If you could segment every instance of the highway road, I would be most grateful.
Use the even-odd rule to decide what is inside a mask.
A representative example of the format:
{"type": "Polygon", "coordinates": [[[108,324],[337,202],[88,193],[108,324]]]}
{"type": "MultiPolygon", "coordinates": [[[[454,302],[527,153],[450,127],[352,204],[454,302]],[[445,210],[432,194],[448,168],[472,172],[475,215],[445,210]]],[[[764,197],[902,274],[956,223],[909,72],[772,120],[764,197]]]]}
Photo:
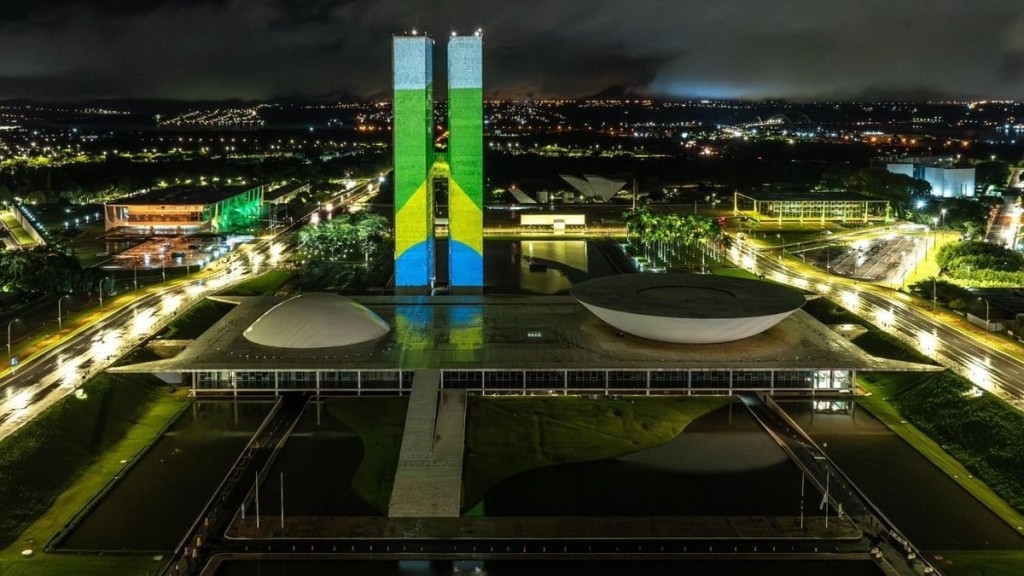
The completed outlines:
{"type": "Polygon", "coordinates": [[[28,363],[20,366],[2,381],[3,396],[0,400],[0,438],[4,438],[58,400],[71,393],[82,393],[79,387],[87,380],[107,367],[117,359],[167,324],[175,314],[210,293],[224,288],[242,278],[241,269],[230,271],[222,264],[217,264],[215,271],[208,276],[170,287],[147,290],[142,296],[130,304],[107,315],[92,325],[78,331],[28,363]]]}
{"type": "Polygon", "coordinates": [[[1013,249],[1016,245],[1020,210],[1016,203],[1016,195],[1007,194],[990,223],[986,236],[986,242],[1013,249]]]}
{"type": "Polygon", "coordinates": [[[128,305],[104,315],[95,323],[68,335],[55,346],[19,366],[0,381],[0,439],[6,437],[59,400],[69,394],[82,394],[81,385],[167,325],[177,312],[185,309],[209,295],[248,278],[249,272],[258,273],[263,265],[276,265],[278,259],[284,258],[290,237],[313,217],[324,211],[344,210],[349,204],[363,201],[377,192],[377,184],[370,181],[358,185],[338,195],[328,207],[319,207],[297,218],[273,237],[241,246],[237,251],[209,265],[202,274],[194,274],[189,282],[155,286],[142,290],[142,295],[128,305]]]}
{"type": "Polygon", "coordinates": [[[905,293],[874,284],[868,284],[842,277],[796,267],[772,254],[741,245],[732,254],[733,261],[742,262],[745,268],[764,274],[766,278],[817,293],[853,312],[974,383],[979,388],[996,394],[1019,407],[1024,407],[1024,354],[1016,345],[990,334],[980,327],[966,326],[967,320],[945,311],[933,312],[930,305],[905,293]]]}

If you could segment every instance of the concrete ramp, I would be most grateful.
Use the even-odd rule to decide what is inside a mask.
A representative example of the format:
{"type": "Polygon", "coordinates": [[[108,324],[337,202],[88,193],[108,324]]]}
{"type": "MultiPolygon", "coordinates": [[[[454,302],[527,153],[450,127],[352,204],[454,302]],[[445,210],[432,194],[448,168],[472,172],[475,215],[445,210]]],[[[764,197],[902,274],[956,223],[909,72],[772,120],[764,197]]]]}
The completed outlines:
{"type": "Polygon", "coordinates": [[[461,479],[465,440],[466,390],[440,390],[440,370],[417,370],[414,376],[397,471],[389,507],[389,517],[458,517],[461,509],[461,479]]]}

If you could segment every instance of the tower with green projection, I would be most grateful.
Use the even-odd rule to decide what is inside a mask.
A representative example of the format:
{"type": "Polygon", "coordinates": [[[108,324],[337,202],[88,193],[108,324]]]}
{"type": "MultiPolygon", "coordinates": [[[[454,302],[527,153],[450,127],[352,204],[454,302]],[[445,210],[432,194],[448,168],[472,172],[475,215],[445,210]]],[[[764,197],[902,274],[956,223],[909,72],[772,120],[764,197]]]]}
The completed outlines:
{"type": "Polygon", "coordinates": [[[437,275],[436,262],[447,260],[447,278],[452,290],[480,290],[483,285],[483,246],[482,237],[483,165],[482,34],[470,36],[451,36],[447,49],[448,101],[447,152],[435,151],[434,136],[432,63],[433,40],[425,36],[396,36],[393,41],[394,103],[395,284],[398,290],[414,291],[431,287],[437,275]],[[447,182],[448,247],[447,258],[438,258],[434,248],[435,208],[434,186],[437,179],[447,182]]]}

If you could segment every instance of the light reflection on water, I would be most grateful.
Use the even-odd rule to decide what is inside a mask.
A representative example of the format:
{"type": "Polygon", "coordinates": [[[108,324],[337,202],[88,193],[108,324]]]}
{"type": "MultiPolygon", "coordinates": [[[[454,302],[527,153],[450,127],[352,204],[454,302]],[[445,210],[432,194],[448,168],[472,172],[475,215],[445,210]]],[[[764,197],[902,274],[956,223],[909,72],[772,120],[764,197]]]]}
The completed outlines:
{"type": "Polygon", "coordinates": [[[506,293],[562,294],[568,292],[572,285],[590,278],[612,274],[614,270],[601,252],[585,240],[494,240],[485,242],[485,276],[489,290],[506,293]]]}

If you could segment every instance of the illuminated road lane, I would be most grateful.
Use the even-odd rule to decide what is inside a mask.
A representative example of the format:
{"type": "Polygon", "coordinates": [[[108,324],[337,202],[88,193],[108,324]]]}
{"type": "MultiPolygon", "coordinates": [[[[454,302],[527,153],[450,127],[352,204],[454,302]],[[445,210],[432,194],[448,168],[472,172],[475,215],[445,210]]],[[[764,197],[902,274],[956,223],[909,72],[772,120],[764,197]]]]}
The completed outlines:
{"type": "Polygon", "coordinates": [[[1007,352],[985,341],[991,338],[994,344],[997,337],[986,335],[982,336],[961,327],[959,322],[949,322],[947,312],[937,316],[927,310],[910,305],[910,296],[875,285],[858,283],[848,279],[819,273],[803,274],[788,267],[775,258],[740,245],[731,252],[732,260],[738,262],[746,269],[765,274],[766,278],[811,291],[827,297],[969,380],[980,388],[996,394],[1016,405],[1024,400],[1024,361],[1020,355],[1007,352]]]}

